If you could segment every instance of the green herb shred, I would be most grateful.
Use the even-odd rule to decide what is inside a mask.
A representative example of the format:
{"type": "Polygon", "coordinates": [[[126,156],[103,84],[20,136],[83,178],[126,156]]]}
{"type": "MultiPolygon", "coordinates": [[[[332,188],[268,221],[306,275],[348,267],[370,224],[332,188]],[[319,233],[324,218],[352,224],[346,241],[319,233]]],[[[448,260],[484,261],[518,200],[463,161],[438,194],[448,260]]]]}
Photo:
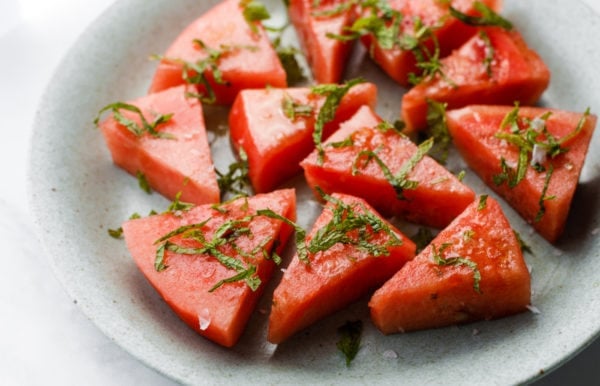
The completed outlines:
{"type": "Polygon", "coordinates": [[[347,204],[342,201],[324,193],[318,189],[322,197],[327,201],[332,204],[332,217],[330,221],[316,232],[311,239],[307,249],[310,254],[315,254],[329,249],[336,244],[353,245],[359,250],[369,253],[372,257],[385,256],[389,255],[389,247],[402,245],[402,241],[394,231],[384,222],[379,217],[362,206],[347,204]],[[389,236],[389,241],[382,245],[371,242],[374,236],[383,232],[389,236]],[[358,232],[352,235],[351,232],[358,232]],[[358,211],[355,209],[363,209],[358,211]]]}
{"type": "Polygon", "coordinates": [[[343,325],[338,328],[338,331],[340,338],[336,344],[336,347],[341,351],[345,358],[346,366],[349,366],[356,356],[360,348],[361,339],[363,327],[363,323],[360,319],[355,321],[348,321],[343,325]]]}
{"type": "Polygon", "coordinates": [[[116,239],[118,239],[122,238],[123,232],[123,228],[121,227],[114,229],[108,229],[108,234],[112,237],[116,239]]]}
{"type": "Polygon", "coordinates": [[[445,164],[447,160],[452,140],[448,129],[446,117],[446,110],[447,104],[436,101],[428,98],[427,101],[427,116],[426,114],[427,124],[426,135],[434,140],[434,144],[431,149],[429,155],[441,164],[445,164]]]}
{"type": "MultiPolygon", "coordinates": [[[[160,272],[168,268],[165,261],[165,252],[170,251],[178,254],[197,255],[206,254],[213,257],[226,268],[236,271],[235,275],[217,282],[208,292],[212,292],[224,284],[243,281],[254,291],[260,286],[261,281],[257,274],[255,265],[226,254],[222,250],[224,246],[228,245],[236,252],[244,257],[253,255],[259,251],[243,252],[240,247],[236,245],[236,240],[242,236],[252,237],[248,224],[254,216],[248,216],[241,219],[227,221],[221,224],[209,240],[203,230],[211,218],[198,223],[182,226],[168,233],[154,242],[157,246],[154,265],[156,270],[160,272]],[[198,243],[200,247],[185,247],[169,240],[179,235],[182,240],[191,240],[198,243]]],[[[264,247],[269,240],[259,245],[264,247]]]]}
{"type": "Polygon", "coordinates": [[[545,201],[555,199],[554,195],[550,196],[546,196],[547,191],[549,186],[551,176],[552,176],[554,169],[552,164],[550,164],[546,171],[546,175],[544,180],[544,184],[541,195],[539,201],[539,209],[534,219],[534,222],[539,222],[543,217],[546,211],[545,205],[545,201]]]}
{"type": "Polygon", "coordinates": [[[487,205],[487,203],[488,195],[484,194],[480,195],[479,201],[477,209],[479,211],[486,209],[487,205]]]}
{"type": "Polygon", "coordinates": [[[284,97],[282,98],[281,107],[284,115],[292,121],[296,121],[297,117],[303,116],[304,117],[311,117],[314,110],[312,106],[308,104],[304,104],[300,103],[292,98],[288,93],[284,93],[284,97]]]}
{"type": "Polygon", "coordinates": [[[270,18],[271,16],[265,5],[261,2],[256,0],[241,0],[239,4],[243,9],[243,15],[246,21],[250,27],[253,33],[257,33],[258,29],[255,22],[261,22],[270,18]]]}
{"type": "Polygon", "coordinates": [[[530,246],[525,242],[521,236],[517,231],[513,230],[514,233],[516,237],[518,243],[522,252],[524,253],[528,253],[532,255],[533,255],[533,252],[530,246]]]}
{"type": "Polygon", "coordinates": [[[297,59],[297,55],[301,53],[296,47],[290,46],[282,46],[279,39],[275,39],[273,45],[286,74],[286,78],[288,85],[294,85],[303,82],[306,78],[304,72],[297,59]]]}
{"type": "Polygon", "coordinates": [[[484,3],[480,1],[476,1],[473,5],[474,9],[479,12],[482,16],[473,16],[465,14],[450,6],[450,14],[457,19],[466,24],[474,26],[496,26],[510,31],[513,28],[512,23],[499,15],[484,3]]]}
{"type": "Polygon", "coordinates": [[[139,107],[125,102],[117,102],[108,105],[102,108],[94,120],[94,124],[98,125],[100,119],[103,114],[108,111],[111,111],[114,119],[120,124],[124,126],[137,137],[140,137],[145,134],[149,134],[153,137],[167,139],[175,139],[175,137],[170,133],[158,131],[156,127],[167,122],[172,118],[173,114],[155,114],[155,119],[151,122],[148,121],[139,107]],[[137,115],[140,119],[141,125],[135,121],[126,117],[122,114],[121,110],[131,112],[137,115]]]}
{"type": "Polygon", "coordinates": [[[308,264],[310,263],[308,256],[308,252],[306,242],[305,243],[306,234],[305,230],[295,223],[287,218],[276,213],[268,209],[263,210],[258,210],[256,215],[259,215],[282,221],[287,224],[293,227],[295,231],[295,241],[297,252],[298,258],[305,263],[308,264]]]}
{"type": "Polygon", "coordinates": [[[253,51],[257,50],[257,47],[253,46],[222,45],[217,49],[209,47],[201,39],[194,39],[193,43],[197,45],[199,49],[207,54],[206,57],[195,62],[191,62],[176,58],[170,58],[159,55],[153,55],[152,58],[180,65],[182,66],[182,79],[188,84],[199,86],[203,89],[198,92],[187,92],[186,96],[198,98],[202,103],[213,104],[216,102],[216,95],[212,86],[209,80],[209,74],[211,74],[213,79],[216,84],[225,85],[229,83],[224,79],[221,71],[219,67],[219,63],[222,58],[235,52],[242,49],[253,51]]]}
{"type": "Polygon", "coordinates": [[[493,74],[492,67],[493,62],[495,57],[495,49],[491,42],[489,36],[485,30],[480,30],[479,35],[480,39],[484,42],[485,48],[485,56],[483,60],[483,63],[485,67],[487,76],[491,78],[493,74]]]}
{"type": "Polygon", "coordinates": [[[238,153],[239,161],[230,164],[226,173],[220,172],[219,170],[215,170],[217,175],[217,181],[221,194],[221,199],[228,193],[232,193],[239,196],[248,196],[250,188],[248,157],[243,147],[240,147],[238,153]]]}
{"type": "Polygon", "coordinates": [[[432,244],[433,259],[434,263],[440,266],[465,266],[469,268],[473,271],[473,278],[474,280],[473,287],[476,292],[481,293],[480,286],[481,274],[478,268],[477,263],[469,259],[460,256],[448,257],[443,257],[443,253],[446,249],[452,245],[451,243],[443,243],[438,250],[434,244],[432,244]]]}
{"type": "Polygon", "coordinates": [[[148,194],[152,194],[152,190],[148,181],[144,173],[138,170],[137,172],[136,170],[136,177],[138,181],[138,184],[140,188],[141,189],[148,194]]]}
{"type": "MultiPolygon", "coordinates": [[[[328,9],[320,10],[319,9],[311,11],[311,15],[317,18],[328,18],[337,16],[346,12],[350,10],[354,6],[359,3],[359,0],[350,0],[341,2],[335,6],[328,9]]],[[[312,3],[312,9],[320,7],[321,3],[312,3]]]]}
{"type": "Polygon", "coordinates": [[[318,152],[318,159],[319,163],[323,163],[324,151],[322,144],[322,137],[324,126],[335,118],[336,111],[342,99],[351,88],[360,83],[365,81],[361,78],[356,78],[346,82],[342,85],[330,84],[321,84],[312,87],[311,92],[317,95],[325,96],[325,101],[318,113],[313,134],[313,139],[318,152]]]}
{"type": "Polygon", "coordinates": [[[397,198],[401,200],[405,200],[404,193],[406,189],[412,190],[416,189],[418,185],[418,181],[408,179],[408,176],[415,167],[426,155],[433,145],[433,139],[431,138],[419,144],[416,152],[402,165],[398,173],[395,176],[389,168],[377,154],[377,150],[364,150],[360,151],[353,162],[352,169],[352,175],[358,174],[360,168],[365,168],[371,161],[375,161],[381,170],[386,179],[395,190],[397,198]]]}

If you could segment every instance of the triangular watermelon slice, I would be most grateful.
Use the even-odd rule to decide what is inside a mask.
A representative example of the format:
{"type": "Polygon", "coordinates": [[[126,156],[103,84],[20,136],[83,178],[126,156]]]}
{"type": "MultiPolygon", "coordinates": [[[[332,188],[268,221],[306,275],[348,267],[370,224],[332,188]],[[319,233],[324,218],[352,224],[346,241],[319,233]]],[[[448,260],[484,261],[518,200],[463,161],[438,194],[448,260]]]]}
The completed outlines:
{"type": "Polygon", "coordinates": [[[148,95],[127,103],[119,103],[107,106],[105,110],[112,111],[111,115],[99,123],[100,127],[112,156],[114,163],[133,175],[137,175],[146,180],[150,187],[172,200],[180,193],[180,200],[197,204],[219,202],[219,190],[209,147],[201,104],[194,98],[185,98],[185,85],[160,92],[148,95]],[[146,122],[142,123],[141,114],[146,122]]]}
{"type": "MultiPolygon", "coordinates": [[[[264,192],[269,191],[301,171],[299,163],[316,147],[313,135],[321,110],[327,99],[325,95],[316,93],[310,88],[289,88],[285,89],[267,88],[268,89],[245,90],[240,93],[229,114],[230,135],[234,146],[238,149],[243,148],[247,155],[249,168],[249,176],[255,192],[264,192]]],[[[375,106],[377,94],[376,86],[371,83],[361,83],[350,87],[341,99],[335,111],[329,103],[327,109],[332,119],[323,126],[322,138],[326,139],[338,127],[340,122],[347,120],[363,105],[375,106]]],[[[329,84],[323,87],[340,89],[345,86],[329,84]]]]}
{"type": "Polygon", "coordinates": [[[295,192],[289,189],[237,200],[216,207],[208,205],[198,206],[186,212],[176,214],[169,213],[128,221],[123,226],[124,236],[129,250],[139,269],[179,317],[192,328],[210,340],[227,347],[233,346],[238,340],[258,300],[271,276],[275,263],[270,257],[274,251],[280,252],[292,231],[292,227],[279,219],[256,214],[258,210],[269,210],[276,215],[295,221],[295,192]],[[231,282],[221,282],[237,275],[242,275],[231,282]],[[224,263],[218,260],[219,256],[233,261],[224,263]],[[226,264],[240,268],[231,270],[226,264]]]}
{"type": "Polygon", "coordinates": [[[514,208],[544,237],[551,242],[555,242],[563,231],[571,203],[580,175],[591,138],[596,125],[597,116],[580,113],[530,107],[514,108],[507,106],[490,106],[476,105],[457,110],[448,111],[446,115],[449,131],[457,148],[469,166],[473,170],[514,208]],[[526,136],[531,136],[541,143],[535,148],[527,149],[526,136]],[[522,173],[522,178],[519,182],[517,175],[522,173]],[[553,150],[559,153],[552,157],[553,150]],[[517,147],[514,140],[522,145],[517,147]],[[543,149],[548,145],[548,150],[543,149]]]}
{"type": "MultiPolygon", "coordinates": [[[[440,57],[444,57],[460,46],[476,33],[476,28],[468,25],[451,16],[449,9],[450,5],[461,12],[470,16],[480,15],[474,8],[474,3],[478,0],[458,0],[450,1],[428,0],[389,0],[389,7],[401,14],[400,33],[407,36],[414,37],[416,32],[423,26],[433,28],[438,41],[440,52],[440,57]]],[[[404,50],[396,46],[392,48],[384,48],[372,33],[362,37],[362,42],[376,63],[394,80],[404,86],[410,86],[409,74],[413,73],[418,75],[421,71],[417,68],[415,54],[409,50],[404,50]]],[[[501,0],[482,0],[484,4],[495,11],[500,10],[501,0]]],[[[433,43],[430,39],[425,45],[431,53],[435,52],[433,43]]],[[[363,17],[371,15],[371,10],[366,10],[363,17]]]]}
{"type": "Polygon", "coordinates": [[[474,203],[431,242],[419,255],[409,262],[374,294],[369,303],[373,323],[385,334],[439,327],[479,320],[488,320],[524,311],[530,303],[530,276],[515,234],[497,202],[490,197],[474,203]]]}
{"type": "Polygon", "coordinates": [[[257,21],[249,23],[244,16],[245,2],[238,0],[225,0],[206,12],[181,32],[164,54],[154,76],[149,92],[155,92],[186,83],[184,76],[187,70],[189,82],[198,83],[197,90],[206,99],[211,99],[211,89],[218,104],[231,104],[240,90],[248,88],[262,88],[268,85],[275,87],[283,87],[287,85],[285,72],[273,47],[262,25],[257,21]],[[206,88],[194,68],[205,69],[204,73],[210,87],[206,88]]]}
{"type": "Polygon", "coordinates": [[[405,136],[391,128],[383,125],[381,119],[367,106],[360,109],[351,119],[343,123],[337,131],[324,144],[325,154],[321,163],[315,150],[301,163],[309,186],[318,187],[324,191],[330,193],[335,191],[353,195],[363,198],[383,214],[403,217],[411,221],[439,228],[446,226],[474,200],[475,194],[455,176],[430,157],[423,154],[419,157],[419,148],[405,136]],[[415,182],[415,186],[407,185],[415,182]],[[407,173],[402,177],[403,170],[407,173]]]}
{"type": "Polygon", "coordinates": [[[288,9],[291,20],[295,28],[301,45],[311,68],[315,81],[319,83],[339,83],[342,77],[347,58],[352,48],[352,43],[330,38],[327,34],[343,35],[345,27],[351,25],[355,17],[355,4],[344,6],[347,2],[343,0],[325,0],[317,3],[313,0],[291,0],[288,9]]]}
{"type": "Polygon", "coordinates": [[[498,27],[483,29],[460,48],[442,60],[442,69],[444,76],[438,76],[417,85],[405,94],[402,99],[402,116],[407,126],[407,131],[419,130],[427,127],[427,117],[428,99],[447,104],[448,109],[460,108],[472,104],[501,104],[511,105],[515,102],[525,105],[534,105],[549,84],[550,76],[549,70],[537,53],[528,47],[520,34],[514,30],[509,31],[498,27]]]}
{"type": "Polygon", "coordinates": [[[384,220],[363,200],[347,195],[335,194],[327,198],[328,202],[306,239],[306,255],[302,259],[298,253],[293,257],[273,295],[273,303],[269,321],[268,340],[273,343],[280,343],[298,331],[325,317],[345,307],[379,286],[400,269],[406,262],[414,257],[416,247],[413,242],[384,220]]]}

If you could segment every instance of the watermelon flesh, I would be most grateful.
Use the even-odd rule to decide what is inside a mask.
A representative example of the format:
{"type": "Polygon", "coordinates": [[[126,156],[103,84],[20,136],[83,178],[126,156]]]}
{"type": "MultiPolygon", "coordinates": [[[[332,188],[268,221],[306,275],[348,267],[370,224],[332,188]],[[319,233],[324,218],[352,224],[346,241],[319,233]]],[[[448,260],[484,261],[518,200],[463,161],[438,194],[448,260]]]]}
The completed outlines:
{"type": "MultiPolygon", "coordinates": [[[[493,106],[475,105],[456,110],[448,111],[446,115],[449,130],[455,145],[471,169],[479,175],[485,183],[500,195],[528,222],[548,241],[555,242],[563,232],[566,221],[597,120],[596,115],[588,115],[579,133],[562,146],[569,150],[553,158],[548,157],[544,164],[546,172],[538,172],[530,165],[532,154],[529,155],[527,169],[524,179],[511,189],[506,183],[496,184],[493,177],[502,174],[501,159],[504,158],[509,167],[516,168],[519,152],[518,147],[496,137],[505,116],[514,109],[509,106],[493,106]],[[540,200],[543,197],[553,197],[542,202],[546,212],[537,221],[541,208],[540,200]],[[546,181],[550,164],[553,169],[548,185],[546,181]],[[548,189],[544,192],[546,184],[548,189]]],[[[546,123],[547,130],[558,140],[573,133],[584,116],[580,113],[533,107],[520,107],[518,116],[532,120],[549,112],[552,112],[546,123]]]]}
{"type": "Polygon", "coordinates": [[[373,323],[385,334],[397,333],[502,317],[526,310],[531,298],[530,275],[522,255],[519,243],[499,204],[491,198],[487,198],[485,208],[480,208],[479,201],[473,203],[432,241],[419,255],[409,262],[374,294],[369,303],[373,323]],[[475,269],[465,264],[437,264],[434,258],[435,253],[445,259],[459,258],[475,264],[475,269]],[[476,269],[481,278],[476,279],[476,269]]]}
{"type": "MultiPolygon", "coordinates": [[[[183,30],[166,51],[156,70],[149,92],[155,92],[186,83],[183,77],[183,65],[177,61],[196,63],[207,59],[209,53],[195,41],[200,39],[209,49],[225,52],[216,62],[223,81],[216,82],[213,70],[208,69],[205,73],[214,92],[217,104],[231,104],[240,90],[248,88],[283,87],[287,85],[285,72],[273,47],[262,25],[256,21],[251,25],[245,20],[239,0],[225,0],[213,7],[183,30]]],[[[197,92],[208,96],[205,86],[198,86],[197,92]]],[[[190,76],[195,75],[192,70],[190,76]]]]}
{"type": "Polygon", "coordinates": [[[343,4],[344,0],[330,0],[320,1],[316,6],[314,0],[291,0],[288,10],[290,18],[297,32],[299,40],[312,71],[316,83],[339,83],[342,78],[345,64],[353,44],[329,37],[326,34],[342,35],[345,28],[351,25],[355,18],[355,5],[342,11],[327,15],[326,13],[336,9],[343,4]]]}
{"type": "MultiPolygon", "coordinates": [[[[226,267],[210,254],[186,254],[166,251],[164,262],[167,268],[159,272],[155,267],[158,239],[182,226],[208,221],[202,228],[207,240],[211,240],[218,228],[228,221],[238,221],[255,214],[258,210],[267,209],[290,220],[295,221],[295,192],[291,188],[248,198],[242,198],[220,206],[218,210],[211,205],[201,205],[180,214],[167,213],[128,221],[123,224],[124,237],[131,255],[144,276],[179,317],[195,331],[218,344],[231,347],[238,341],[257,302],[272,274],[275,264],[269,256],[275,251],[280,253],[292,231],[291,227],[280,220],[262,216],[255,217],[245,224],[251,231],[235,240],[237,247],[250,256],[244,257],[239,255],[229,243],[219,247],[219,251],[246,263],[256,265],[256,274],[262,282],[254,292],[245,281],[226,283],[211,292],[210,291],[219,281],[235,275],[236,271],[226,267]]],[[[189,248],[199,248],[203,245],[193,240],[182,240],[180,235],[168,239],[189,248]]]]}
{"type": "Polygon", "coordinates": [[[325,154],[322,164],[315,150],[301,163],[308,183],[312,188],[318,187],[327,193],[340,192],[363,198],[386,216],[398,216],[414,222],[438,228],[445,227],[471,203],[475,196],[474,192],[438,163],[428,156],[423,157],[407,175],[406,179],[419,183],[414,189],[403,189],[401,198],[385,175],[381,166],[373,160],[364,166],[368,156],[360,156],[361,152],[368,150],[376,154],[394,176],[397,176],[404,166],[417,151],[417,146],[406,137],[390,129],[384,132],[376,127],[382,121],[368,106],[364,106],[349,120],[341,124],[340,129],[325,142],[325,154]],[[353,144],[345,146],[333,145],[341,143],[350,139],[353,144]]]}
{"type": "MultiPolygon", "coordinates": [[[[314,253],[309,253],[309,264],[299,259],[297,254],[293,257],[273,295],[273,303],[269,319],[268,340],[273,343],[281,343],[298,331],[343,308],[383,283],[403,266],[406,262],[414,257],[416,245],[384,220],[362,199],[342,194],[334,194],[332,198],[350,206],[356,213],[371,213],[385,223],[401,243],[387,246],[391,239],[390,235],[384,232],[375,232],[371,229],[366,229],[372,237],[369,242],[385,247],[389,255],[375,256],[350,244],[336,243],[328,249],[314,253]]],[[[332,220],[335,204],[329,201],[322,213],[316,221],[306,240],[308,244],[332,220]]],[[[346,234],[355,240],[359,237],[356,230],[346,234]]]]}
{"type": "MultiPolygon", "coordinates": [[[[180,86],[139,98],[128,103],[141,109],[147,121],[152,122],[157,115],[174,114],[168,121],[155,127],[157,131],[167,133],[174,138],[158,138],[147,133],[137,136],[116,120],[112,114],[102,121],[99,125],[115,164],[133,175],[143,174],[150,187],[172,200],[179,194],[182,201],[198,204],[213,203],[219,202],[219,189],[208,142],[201,104],[194,98],[185,98],[186,86],[180,86]]],[[[127,111],[119,110],[125,117],[141,125],[140,115],[127,111]]]]}
{"type": "Polygon", "coordinates": [[[447,104],[447,109],[454,109],[473,104],[502,104],[511,105],[515,102],[525,105],[534,105],[550,83],[550,72],[540,56],[527,46],[521,35],[515,30],[508,31],[498,27],[482,29],[464,45],[442,60],[443,78],[438,76],[420,83],[406,93],[402,99],[401,110],[408,132],[422,129],[427,126],[427,118],[428,99],[447,104]]]}

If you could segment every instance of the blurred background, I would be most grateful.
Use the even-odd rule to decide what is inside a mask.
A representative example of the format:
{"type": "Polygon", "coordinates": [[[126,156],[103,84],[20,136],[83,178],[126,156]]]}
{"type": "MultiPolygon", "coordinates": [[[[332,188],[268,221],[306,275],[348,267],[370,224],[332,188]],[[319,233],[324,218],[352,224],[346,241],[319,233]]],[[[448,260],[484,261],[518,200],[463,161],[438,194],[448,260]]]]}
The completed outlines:
{"type": "MultiPolygon", "coordinates": [[[[0,385],[126,385],[141,384],[149,386],[175,384],[167,378],[146,367],[102,334],[80,311],[55,278],[46,255],[33,233],[26,181],[30,136],[37,105],[46,85],[62,58],[83,30],[115,0],[0,0],[0,123],[2,136],[0,143],[0,238],[3,246],[2,261],[3,274],[0,280],[0,385]]],[[[561,368],[542,379],[535,385],[600,385],[600,339],[561,368]]],[[[589,5],[600,15],[600,0],[581,0],[589,5]]]]}

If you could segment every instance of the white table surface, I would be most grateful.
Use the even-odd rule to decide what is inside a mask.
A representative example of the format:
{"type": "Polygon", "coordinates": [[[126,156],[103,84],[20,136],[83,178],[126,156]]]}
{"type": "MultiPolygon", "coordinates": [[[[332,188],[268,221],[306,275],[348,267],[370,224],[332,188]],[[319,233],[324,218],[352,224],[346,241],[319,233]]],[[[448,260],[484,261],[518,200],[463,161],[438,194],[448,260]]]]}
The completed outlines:
{"type": "MultiPolygon", "coordinates": [[[[0,123],[2,134],[0,141],[0,241],[3,248],[0,288],[0,385],[126,385],[141,384],[149,386],[174,384],[174,382],[142,364],[101,333],[81,312],[52,273],[48,259],[33,232],[32,215],[28,206],[26,179],[29,144],[35,111],[43,91],[60,60],[81,33],[113,0],[0,0],[0,123]]],[[[600,385],[600,339],[565,365],[543,378],[537,385],[600,385]]],[[[600,13],[600,0],[582,0],[593,8],[595,12],[600,13]]]]}

